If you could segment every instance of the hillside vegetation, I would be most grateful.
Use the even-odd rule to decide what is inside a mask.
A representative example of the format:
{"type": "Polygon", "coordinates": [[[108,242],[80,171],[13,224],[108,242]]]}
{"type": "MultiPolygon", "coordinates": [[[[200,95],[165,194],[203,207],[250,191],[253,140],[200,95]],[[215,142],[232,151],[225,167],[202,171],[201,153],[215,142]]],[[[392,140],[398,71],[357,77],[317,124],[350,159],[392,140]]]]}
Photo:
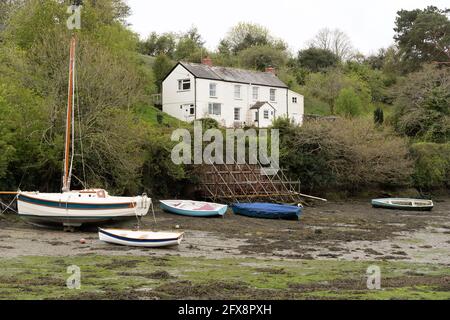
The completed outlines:
{"type": "MultiPolygon", "coordinates": [[[[200,62],[203,55],[209,55],[216,65],[262,70],[269,66],[275,67],[280,78],[292,89],[305,95],[306,113],[324,116],[338,116],[337,123],[311,122],[300,128],[293,127],[287,119],[279,119],[274,126],[282,129],[282,166],[287,167],[292,178],[299,178],[308,189],[318,191],[329,189],[354,192],[368,189],[417,187],[421,192],[450,186],[447,146],[450,141],[450,23],[447,10],[434,7],[398,12],[393,45],[371,56],[363,56],[353,46],[349,37],[339,30],[321,29],[305,49],[292,53],[287,43],[275,37],[263,26],[247,23],[239,23],[225,35],[215,51],[208,52],[196,27],[181,33],[150,34],[146,39],[140,39],[125,22],[131,11],[123,0],[85,0],[82,12],[82,29],[76,32],[78,43],[77,64],[78,68],[77,127],[74,187],[103,187],[117,194],[145,192],[155,196],[166,194],[177,195],[190,180],[188,170],[171,162],[170,155],[173,144],[170,140],[172,129],[191,126],[158,111],[152,104],[152,95],[160,92],[162,79],[178,60],[200,62]]],[[[66,29],[67,4],[53,0],[0,0],[0,190],[17,189],[56,191],[60,189],[67,91],[68,46],[71,33],[66,29]]]]}

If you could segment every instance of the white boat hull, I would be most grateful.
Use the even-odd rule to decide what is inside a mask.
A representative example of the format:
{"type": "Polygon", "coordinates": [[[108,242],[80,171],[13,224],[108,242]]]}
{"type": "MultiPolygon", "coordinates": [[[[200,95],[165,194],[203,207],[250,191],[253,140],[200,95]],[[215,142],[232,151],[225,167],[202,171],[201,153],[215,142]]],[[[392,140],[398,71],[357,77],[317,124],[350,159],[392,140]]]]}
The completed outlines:
{"type": "Polygon", "coordinates": [[[391,209],[395,210],[414,211],[431,211],[434,207],[433,201],[429,200],[418,199],[398,198],[388,198],[384,199],[376,199],[372,200],[372,206],[375,208],[391,209]]]}
{"type": "Polygon", "coordinates": [[[133,217],[146,215],[151,205],[151,200],[145,196],[133,197],[112,197],[103,192],[100,198],[96,192],[71,192],[59,194],[45,194],[24,192],[19,194],[18,201],[18,210],[19,216],[31,222],[41,224],[61,224],[65,226],[79,227],[84,224],[96,224],[114,220],[128,219],[133,217]]]}
{"type": "Polygon", "coordinates": [[[167,247],[180,245],[184,235],[183,233],[152,232],[148,231],[115,230],[113,229],[99,229],[99,239],[104,242],[118,245],[129,246],[153,248],[162,247],[167,247]]]}
{"type": "Polygon", "coordinates": [[[160,200],[161,208],[165,211],[176,214],[185,216],[198,217],[224,216],[227,212],[228,206],[214,203],[184,200],[160,200]]]}

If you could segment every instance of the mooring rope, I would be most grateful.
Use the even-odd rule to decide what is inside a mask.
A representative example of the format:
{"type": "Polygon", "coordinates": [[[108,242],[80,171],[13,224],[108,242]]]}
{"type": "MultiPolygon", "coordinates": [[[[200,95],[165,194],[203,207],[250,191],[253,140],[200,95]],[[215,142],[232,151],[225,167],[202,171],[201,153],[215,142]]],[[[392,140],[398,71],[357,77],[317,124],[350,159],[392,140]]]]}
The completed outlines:
{"type": "MultiPolygon", "coordinates": [[[[142,206],[145,207],[146,205],[147,204],[143,202],[146,201],[150,201],[150,205],[152,212],[154,222],[154,226],[156,229],[157,225],[157,222],[155,213],[152,199],[147,197],[146,200],[142,199],[142,206]]],[[[135,215],[137,220],[137,224],[136,226],[139,231],[143,225],[143,227],[144,227],[148,226],[146,224],[142,222],[143,216],[139,216],[138,214],[138,210],[135,210],[135,215]]],[[[144,193],[143,197],[145,195],[144,193]]]]}

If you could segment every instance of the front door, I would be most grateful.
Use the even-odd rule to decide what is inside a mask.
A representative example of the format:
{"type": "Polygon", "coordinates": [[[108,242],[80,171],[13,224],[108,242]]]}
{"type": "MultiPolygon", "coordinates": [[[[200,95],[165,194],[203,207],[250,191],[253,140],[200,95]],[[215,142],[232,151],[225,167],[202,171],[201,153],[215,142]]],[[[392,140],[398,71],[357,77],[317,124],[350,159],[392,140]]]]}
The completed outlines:
{"type": "Polygon", "coordinates": [[[183,109],[184,117],[185,118],[187,122],[192,121],[195,119],[195,108],[194,104],[185,104],[187,105],[183,105],[183,109]]]}

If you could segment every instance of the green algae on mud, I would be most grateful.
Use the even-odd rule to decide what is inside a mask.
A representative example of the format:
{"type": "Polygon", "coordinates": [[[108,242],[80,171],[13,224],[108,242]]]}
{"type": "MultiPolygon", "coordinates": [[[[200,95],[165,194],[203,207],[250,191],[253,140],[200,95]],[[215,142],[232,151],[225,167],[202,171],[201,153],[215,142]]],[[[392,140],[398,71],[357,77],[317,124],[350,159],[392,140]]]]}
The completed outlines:
{"type": "Polygon", "coordinates": [[[224,259],[185,258],[176,256],[164,257],[104,256],[85,255],[72,257],[26,257],[0,260],[0,299],[184,299],[188,298],[197,299],[450,299],[450,266],[381,261],[368,262],[300,260],[224,259]],[[380,266],[382,274],[382,291],[368,291],[366,284],[366,269],[372,265],[380,266]],[[73,265],[80,267],[81,273],[81,290],[71,290],[66,287],[66,281],[69,275],[66,268],[73,265]]]}

